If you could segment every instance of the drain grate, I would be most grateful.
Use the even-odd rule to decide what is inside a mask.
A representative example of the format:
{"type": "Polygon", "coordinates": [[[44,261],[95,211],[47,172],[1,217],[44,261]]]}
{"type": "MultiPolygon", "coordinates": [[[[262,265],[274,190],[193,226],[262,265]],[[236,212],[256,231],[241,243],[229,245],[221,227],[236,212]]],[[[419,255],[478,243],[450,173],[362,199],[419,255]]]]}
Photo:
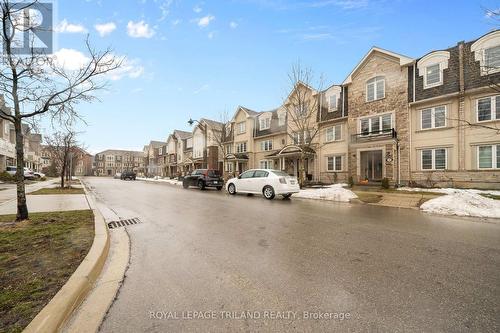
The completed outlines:
{"type": "Polygon", "coordinates": [[[141,223],[140,219],[138,218],[133,218],[131,219],[125,219],[117,221],[114,221],[107,223],[109,229],[113,229],[126,226],[133,225],[140,223],[141,223]]]}

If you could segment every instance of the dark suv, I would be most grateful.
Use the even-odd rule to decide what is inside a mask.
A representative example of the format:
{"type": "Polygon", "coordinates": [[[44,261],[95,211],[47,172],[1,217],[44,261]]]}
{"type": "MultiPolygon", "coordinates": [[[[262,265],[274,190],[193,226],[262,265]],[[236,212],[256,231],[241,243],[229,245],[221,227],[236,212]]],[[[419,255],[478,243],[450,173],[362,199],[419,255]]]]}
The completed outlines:
{"type": "Polygon", "coordinates": [[[223,186],[223,179],[219,171],[220,170],[208,169],[195,169],[191,174],[184,177],[183,182],[183,187],[187,188],[190,186],[197,186],[201,191],[207,187],[214,187],[218,189],[216,190],[221,190],[223,186]]]}
{"type": "Polygon", "coordinates": [[[136,180],[136,173],[132,171],[125,171],[121,173],[120,179],[123,180],[136,180]]]}

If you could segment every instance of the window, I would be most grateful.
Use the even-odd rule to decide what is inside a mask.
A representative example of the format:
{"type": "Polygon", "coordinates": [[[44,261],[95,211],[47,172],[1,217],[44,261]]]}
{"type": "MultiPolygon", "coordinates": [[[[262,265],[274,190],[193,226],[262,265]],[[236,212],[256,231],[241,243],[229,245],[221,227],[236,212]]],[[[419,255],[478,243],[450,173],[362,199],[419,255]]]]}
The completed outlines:
{"type": "Polygon", "coordinates": [[[341,125],[335,125],[335,126],[327,128],[326,131],[326,142],[329,142],[341,140],[341,125]]]}
{"type": "Polygon", "coordinates": [[[285,124],[286,118],[286,114],[283,112],[278,115],[278,120],[279,126],[284,126],[285,124]]]}
{"type": "Polygon", "coordinates": [[[307,131],[303,131],[305,132],[294,132],[293,134],[293,138],[294,144],[308,144],[310,141],[310,133],[307,131]]]}
{"type": "Polygon", "coordinates": [[[246,132],[246,122],[244,121],[237,124],[238,129],[238,133],[241,134],[246,132]]]}
{"type": "Polygon", "coordinates": [[[377,76],[367,81],[366,88],[366,101],[368,102],[384,98],[385,96],[385,81],[384,77],[380,76],[377,76]]]}
{"type": "Polygon", "coordinates": [[[268,175],[269,173],[265,171],[261,170],[256,170],[253,176],[253,178],[264,178],[268,177],[268,175]]]}
{"type": "Polygon", "coordinates": [[[426,88],[439,85],[442,84],[442,71],[441,71],[439,63],[438,64],[434,64],[430,65],[425,68],[425,78],[424,87],[426,88]]]}
{"type": "Polygon", "coordinates": [[[239,153],[243,153],[247,152],[247,142],[241,142],[236,145],[236,152],[239,153]]]}
{"type": "Polygon", "coordinates": [[[259,119],[259,129],[262,130],[269,129],[270,127],[271,121],[271,117],[263,117],[259,119]]]}
{"type": "Polygon", "coordinates": [[[295,113],[297,117],[305,117],[307,114],[307,109],[305,105],[301,104],[296,106],[295,107],[295,113]]]}
{"type": "Polygon", "coordinates": [[[338,105],[337,98],[336,94],[329,96],[329,111],[333,111],[337,110],[338,105]]]}
{"type": "Polygon", "coordinates": [[[435,149],[425,149],[421,151],[421,166],[422,170],[443,170],[447,168],[447,150],[444,148],[437,148],[435,149]]]}
{"type": "Polygon", "coordinates": [[[327,171],[341,171],[342,169],[342,156],[331,156],[327,157],[327,171]]]}
{"type": "Polygon", "coordinates": [[[499,69],[500,67],[500,46],[496,46],[484,50],[484,63],[487,71],[488,70],[492,70],[499,69]]]}
{"type": "Polygon", "coordinates": [[[260,164],[260,168],[263,169],[272,169],[273,167],[273,161],[269,160],[261,160],[259,164],[260,164]]]}
{"type": "Polygon", "coordinates": [[[252,178],[255,172],[254,170],[248,170],[250,171],[243,172],[240,176],[239,178],[243,179],[252,178]]]}
{"type": "Polygon", "coordinates": [[[439,106],[433,108],[425,109],[421,111],[421,129],[441,128],[446,126],[446,106],[439,106]]]}
{"type": "Polygon", "coordinates": [[[384,133],[389,132],[393,129],[392,120],[392,114],[386,114],[384,115],[360,119],[360,130],[362,135],[370,135],[384,133]]]}
{"type": "Polygon", "coordinates": [[[260,141],[261,151],[269,151],[273,149],[273,144],[272,140],[270,140],[260,141]]]}
{"type": "Polygon", "coordinates": [[[500,169],[500,144],[496,145],[478,146],[478,169],[500,169]]]}
{"type": "Polygon", "coordinates": [[[231,154],[233,149],[232,150],[232,145],[227,145],[226,148],[226,154],[231,154]]]}
{"type": "Polygon", "coordinates": [[[233,163],[226,163],[226,171],[229,172],[233,172],[233,163]]]}
{"type": "Polygon", "coordinates": [[[500,119],[500,95],[496,95],[498,96],[494,96],[478,99],[476,103],[477,117],[477,121],[487,121],[491,120],[500,119]]]}

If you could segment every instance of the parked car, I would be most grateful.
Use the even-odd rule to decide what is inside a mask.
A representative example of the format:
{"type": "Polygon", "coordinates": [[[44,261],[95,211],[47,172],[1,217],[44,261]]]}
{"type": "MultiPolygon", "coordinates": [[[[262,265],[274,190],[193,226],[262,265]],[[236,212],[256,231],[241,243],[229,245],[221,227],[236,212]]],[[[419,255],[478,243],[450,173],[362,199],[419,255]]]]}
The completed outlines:
{"type": "Polygon", "coordinates": [[[136,173],[133,171],[126,171],[122,173],[120,179],[125,180],[136,180],[136,173]]]}
{"type": "Polygon", "coordinates": [[[188,187],[192,186],[196,186],[202,190],[208,187],[214,187],[218,190],[222,189],[224,182],[222,176],[218,170],[210,169],[197,169],[183,178],[183,187],[187,189],[188,187]]]}
{"type": "Polygon", "coordinates": [[[116,179],[121,179],[121,173],[117,172],[117,174],[116,172],[113,178],[116,179]]]}
{"type": "Polygon", "coordinates": [[[33,172],[34,175],[36,179],[42,178],[46,176],[44,173],[38,172],[33,172]]]}
{"type": "Polygon", "coordinates": [[[282,171],[267,169],[253,169],[244,172],[237,177],[227,181],[227,186],[226,188],[229,194],[233,195],[239,193],[262,194],[267,199],[272,200],[276,195],[280,195],[284,198],[289,198],[294,193],[298,193],[300,189],[297,179],[282,171]]]}
{"type": "MultiPolygon", "coordinates": [[[[26,167],[24,167],[24,178],[27,179],[32,179],[36,178],[33,172],[33,171],[26,167]]],[[[15,176],[17,171],[17,166],[7,166],[6,171],[8,173],[13,176],[15,176]]]]}

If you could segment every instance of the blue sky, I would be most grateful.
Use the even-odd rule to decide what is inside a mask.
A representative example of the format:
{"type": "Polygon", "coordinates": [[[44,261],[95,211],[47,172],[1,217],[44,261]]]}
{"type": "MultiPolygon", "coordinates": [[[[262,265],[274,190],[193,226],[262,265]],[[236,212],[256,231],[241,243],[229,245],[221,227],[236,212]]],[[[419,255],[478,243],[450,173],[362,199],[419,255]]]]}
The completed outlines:
{"type": "Polygon", "coordinates": [[[99,94],[101,102],[80,105],[80,111],[89,125],[82,127],[81,139],[92,153],[109,148],[139,149],[150,140],[164,140],[173,129],[189,130],[187,119],[205,117],[218,120],[223,111],[232,113],[239,104],[255,110],[273,109],[281,103],[289,87],[286,76],[291,66],[299,60],[304,65],[313,69],[317,77],[323,74],[328,85],[342,82],[363,55],[374,45],[413,57],[419,57],[431,50],[449,47],[462,40],[472,40],[497,27],[498,23],[485,16],[485,7],[496,11],[500,6],[499,1],[483,0],[479,1],[365,0],[238,0],[216,1],[148,0],[58,0],[57,33],[59,54],[64,55],[70,61],[78,62],[85,37],[89,33],[92,44],[98,49],[113,48],[115,54],[128,57],[124,67],[110,82],[109,90],[99,94]]]}

